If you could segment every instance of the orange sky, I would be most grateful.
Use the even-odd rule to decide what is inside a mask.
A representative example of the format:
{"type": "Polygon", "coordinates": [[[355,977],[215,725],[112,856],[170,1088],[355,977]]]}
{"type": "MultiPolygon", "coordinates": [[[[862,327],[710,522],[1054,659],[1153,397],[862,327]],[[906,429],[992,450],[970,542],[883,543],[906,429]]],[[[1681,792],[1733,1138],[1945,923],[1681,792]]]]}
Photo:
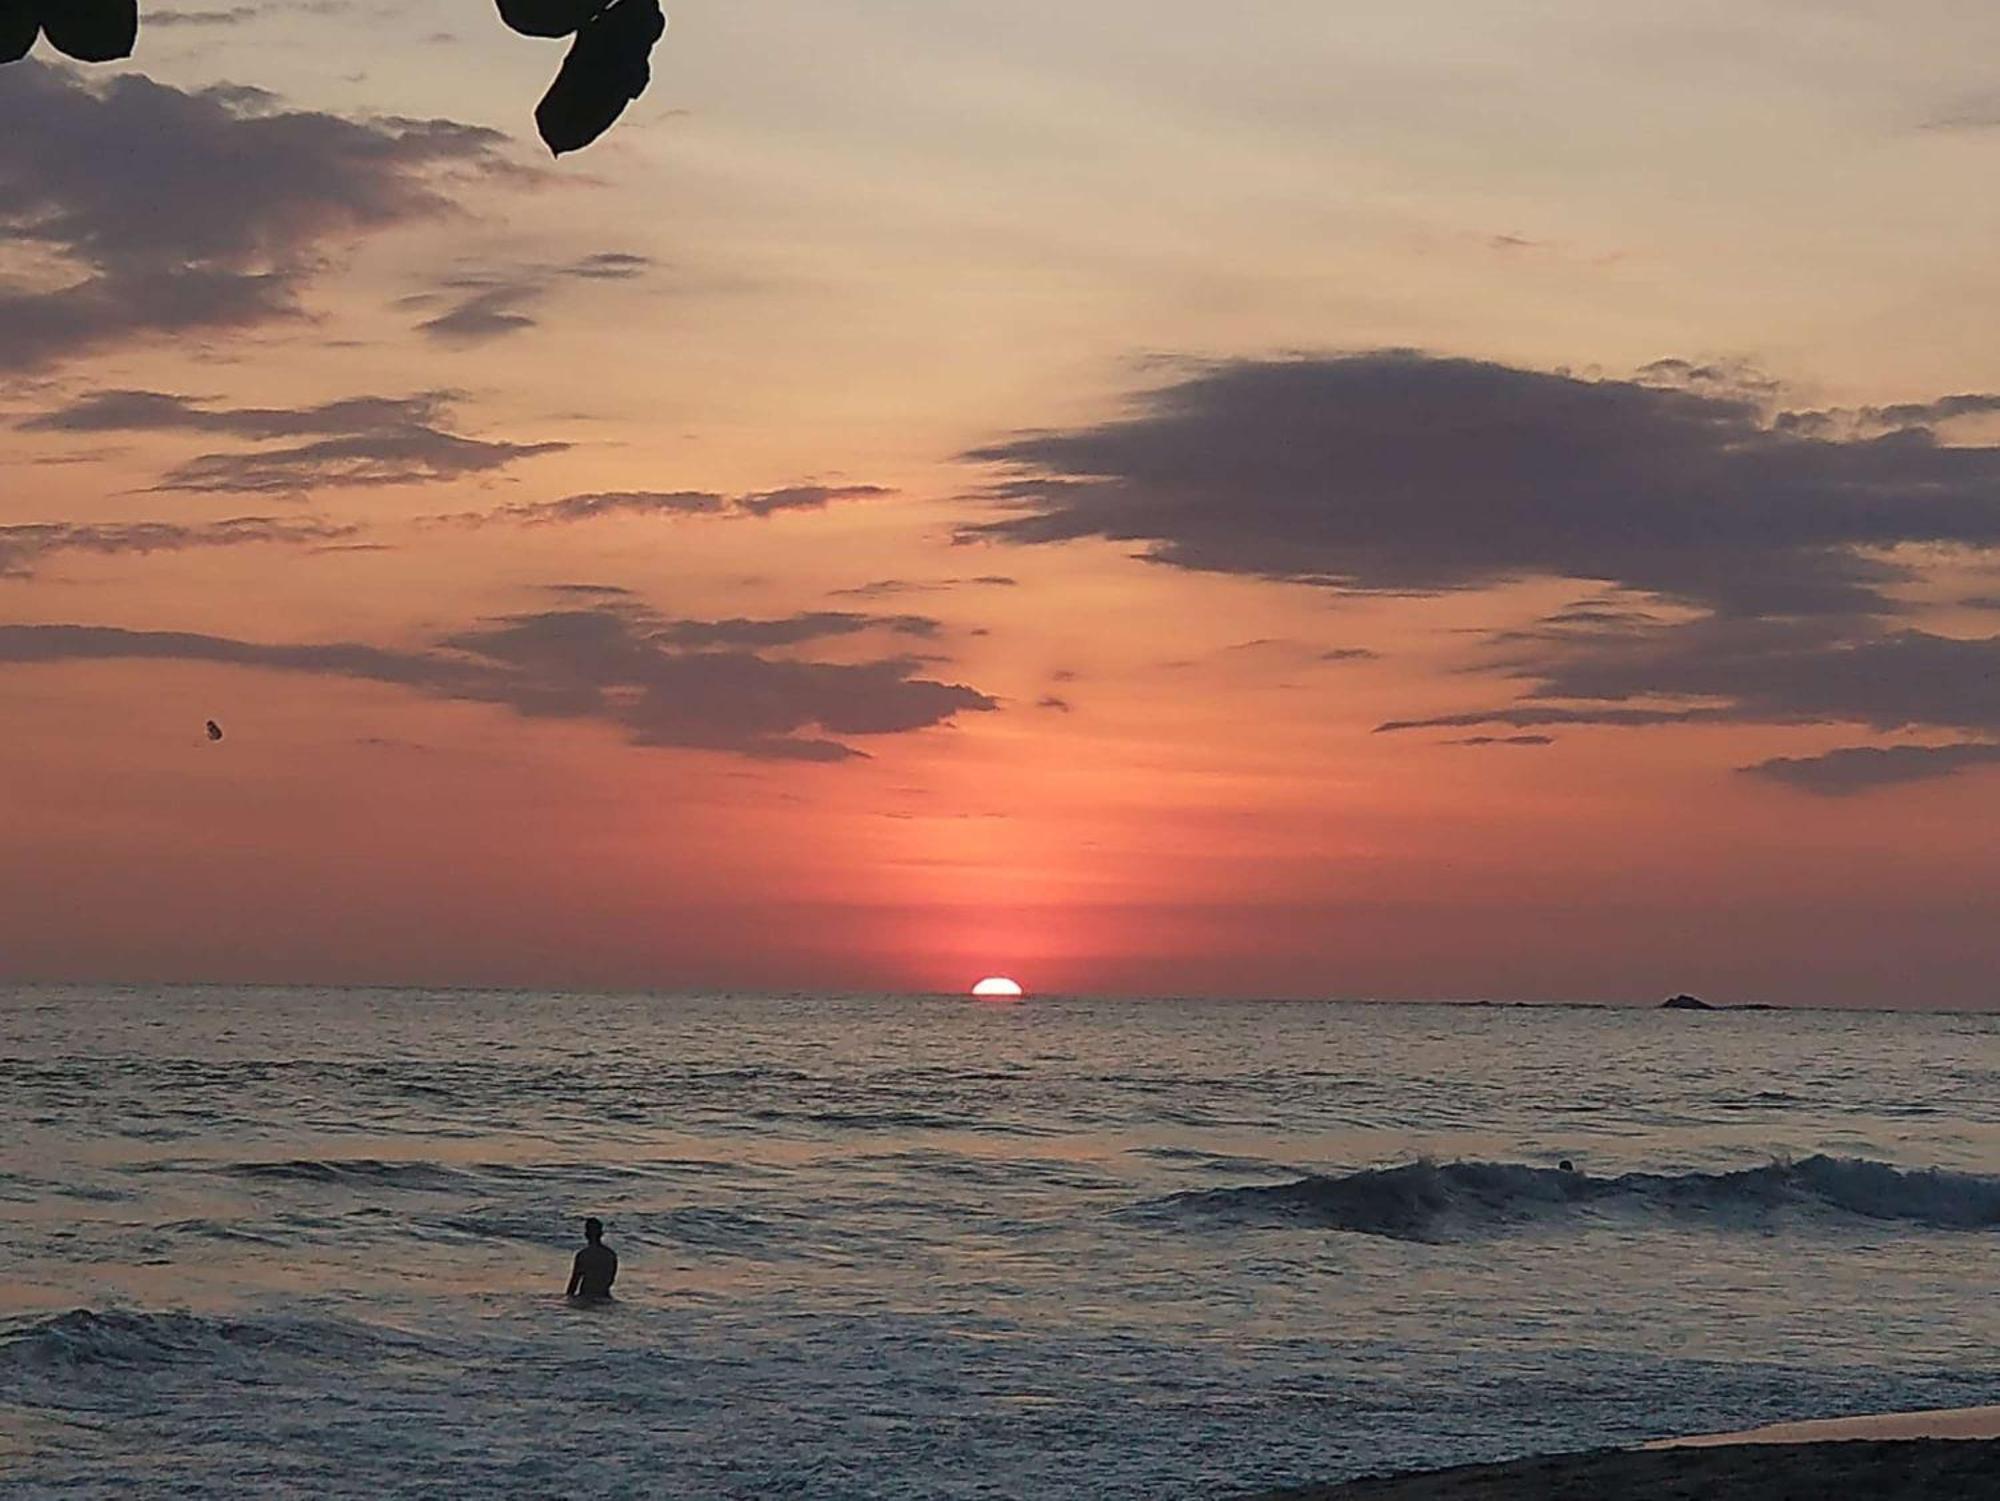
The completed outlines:
{"type": "Polygon", "coordinates": [[[552,166],[533,146],[528,112],[561,55],[460,2],[177,11],[150,1],[138,55],[122,69],[0,69],[0,217],[0,403],[9,460],[0,509],[0,977],[952,990],[997,971],[1043,991],[1647,1000],[1680,988],[1740,1001],[1986,1005],[2000,952],[2000,399],[1993,352],[2000,19],[1973,7],[1698,3],[1650,18],[1587,4],[1093,4],[691,3],[675,10],[650,91],[600,145],[552,166]]]}

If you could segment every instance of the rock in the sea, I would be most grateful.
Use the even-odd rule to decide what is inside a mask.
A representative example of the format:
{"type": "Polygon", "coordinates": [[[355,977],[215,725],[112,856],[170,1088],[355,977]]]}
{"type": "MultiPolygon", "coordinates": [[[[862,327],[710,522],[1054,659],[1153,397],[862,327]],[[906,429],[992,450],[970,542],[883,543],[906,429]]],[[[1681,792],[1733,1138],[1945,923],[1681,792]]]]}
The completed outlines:
{"type": "Polygon", "coordinates": [[[106,62],[130,56],[135,46],[139,22],[137,0],[41,0],[36,7],[42,31],[52,46],[73,60],[95,63],[106,62]]]}
{"type": "Polygon", "coordinates": [[[1694,996],[1686,994],[1678,994],[1663,1002],[1660,1010],[1711,1011],[1718,1008],[1694,996]]]}

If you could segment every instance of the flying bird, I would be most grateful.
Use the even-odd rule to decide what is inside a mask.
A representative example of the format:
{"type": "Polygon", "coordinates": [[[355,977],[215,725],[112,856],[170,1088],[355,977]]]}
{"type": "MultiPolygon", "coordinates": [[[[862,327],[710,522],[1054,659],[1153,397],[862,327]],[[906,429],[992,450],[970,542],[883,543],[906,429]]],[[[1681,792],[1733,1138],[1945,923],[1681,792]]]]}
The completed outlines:
{"type": "Polygon", "coordinates": [[[207,738],[212,742],[223,740],[223,732],[218,723],[212,720],[208,720],[205,727],[207,738]]]}

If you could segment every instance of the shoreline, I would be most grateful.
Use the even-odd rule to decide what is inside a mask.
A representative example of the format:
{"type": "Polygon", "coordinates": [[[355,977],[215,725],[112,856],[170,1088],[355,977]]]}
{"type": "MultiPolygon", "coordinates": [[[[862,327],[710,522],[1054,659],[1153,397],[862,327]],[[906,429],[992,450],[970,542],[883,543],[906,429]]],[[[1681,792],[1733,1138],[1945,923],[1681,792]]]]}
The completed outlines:
{"type": "Polygon", "coordinates": [[[1874,1501],[1976,1501],[2000,1494],[2000,1405],[1810,1421],[1716,1434],[1664,1439],[1636,1448],[1555,1455],[1263,1492],[1254,1501],[1604,1501],[1799,1501],[1811,1497],[1866,1494],[1874,1501]]]}

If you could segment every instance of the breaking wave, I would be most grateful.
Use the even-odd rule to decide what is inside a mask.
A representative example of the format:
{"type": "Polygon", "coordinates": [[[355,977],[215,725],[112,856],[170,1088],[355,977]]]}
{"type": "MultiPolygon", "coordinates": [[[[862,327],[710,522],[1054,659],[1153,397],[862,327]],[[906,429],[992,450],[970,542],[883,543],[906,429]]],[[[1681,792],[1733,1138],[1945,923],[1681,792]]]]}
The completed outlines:
{"type": "Polygon", "coordinates": [[[1600,1210],[1701,1218],[1724,1224],[1761,1222],[1781,1213],[1829,1215],[1949,1231],[2000,1229],[2000,1178],[1938,1170],[1904,1170],[1876,1161],[1818,1156],[1729,1172],[1631,1173],[1611,1177],[1518,1164],[1424,1162],[1334,1176],[1312,1176],[1286,1183],[1185,1192],[1155,1202],[1153,1209],[1245,1223],[1300,1225],[1413,1241],[1445,1241],[1600,1210]]]}
{"type": "Polygon", "coordinates": [[[0,1333],[0,1371],[46,1375],[94,1368],[153,1369],[188,1363],[214,1369],[272,1357],[350,1362],[367,1356],[423,1349],[422,1343],[403,1333],[347,1321],[320,1319],[236,1319],[205,1316],[181,1311],[160,1312],[76,1309],[0,1333]]]}

